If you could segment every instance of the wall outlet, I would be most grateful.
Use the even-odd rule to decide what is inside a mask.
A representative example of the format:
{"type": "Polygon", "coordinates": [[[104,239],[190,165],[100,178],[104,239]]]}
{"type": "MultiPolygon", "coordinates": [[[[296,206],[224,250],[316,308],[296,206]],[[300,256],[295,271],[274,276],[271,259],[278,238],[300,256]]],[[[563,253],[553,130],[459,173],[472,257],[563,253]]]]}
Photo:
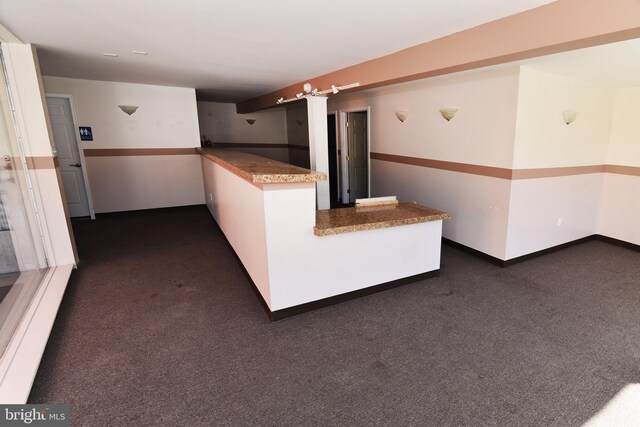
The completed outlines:
{"type": "Polygon", "coordinates": [[[563,220],[563,218],[562,217],[558,217],[557,222],[557,226],[562,226],[563,220]]]}

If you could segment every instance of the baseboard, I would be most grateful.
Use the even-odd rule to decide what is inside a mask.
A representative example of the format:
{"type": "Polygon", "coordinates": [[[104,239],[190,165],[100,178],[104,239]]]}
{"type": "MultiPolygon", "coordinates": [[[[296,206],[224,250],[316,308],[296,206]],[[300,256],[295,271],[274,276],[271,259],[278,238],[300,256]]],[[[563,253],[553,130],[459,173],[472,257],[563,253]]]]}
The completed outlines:
{"type": "Polygon", "coordinates": [[[377,293],[385,291],[431,278],[437,277],[441,274],[439,269],[403,278],[387,282],[361,289],[298,305],[279,310],[272,311],[268,305],[242,262],[216,221],[212,218],[213,222],[220,233],[224,238],[226,243],[242,270],[257,298],[260,302],[267,315],[272,322],[281,320],[352,300],[377,293]]]}
{"type": "Polygon", "coordinates": [[[635,251],[640,252],[640,245],[617,239],[606,236],[600,235],[596,235],[597,240],[609,243],[615,245],[623,247],[635,251]]]}
{"type": "Polygon", "coordinates": [[[598,236],[596,234],[588,236],[568,242],[548,248],[528,254],[513,258],[503,261],[503,267],[506,267],[544,255],[586,242],[590,241],[597,240],[598,236]]]}
{"type": "Polygon", "coordinates": [[[447,245],[484,260],[503,268],[516,264],[544,255],[576,245],[595,240],[601,241],[636,251],[640,252],[640,246],[629,242],[597,234],[593,234],[585,237],[568,242],[538,251],[507,260],[502,260],[482,252],[459,243],[443,237],[442,242],[447,245]]]}
{"type": "MultiPolygon", "coordinates": [[[[186,210],[191,209],[206,207],[206,203],[202,203],[202,204],[184,205],[153,208],[110,212],[96,213],[96,218],[100,218],[113,217],[121,215],[139,214],[142,215],[157,213],[173,209],[182,209],[186,210]]],[[[75,217],[71,220],[77,220],[90,219],[90,217],[75,217]]]]}
{"type": "Polygon", "coordinates": [[[371,295],[436,277],[440,276],[440,269],[435,270],[403,278],[368,287],[314,301],[274,311],[269,311],[269,316],[272,321],[277,321],[306,313],[312,311],[371,295]]]}
{"type": "Polygon", "coordinates": [[[505,267],[504,263],[505,261],[480,251],[456,242],[442,236],[442,243],[446,245],[457,249],[481,259],[482,259],[500,267],[505,267]]]}

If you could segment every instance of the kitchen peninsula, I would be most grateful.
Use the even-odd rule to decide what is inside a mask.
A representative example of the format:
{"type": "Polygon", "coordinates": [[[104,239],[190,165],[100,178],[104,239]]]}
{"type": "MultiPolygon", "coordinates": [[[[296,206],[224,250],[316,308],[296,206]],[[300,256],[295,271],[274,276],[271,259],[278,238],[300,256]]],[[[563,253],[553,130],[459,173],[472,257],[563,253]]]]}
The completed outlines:
{"type": "Polygon", "coordinates": [[[200,149],[207,207],[233,248],[263,299],[272,321],[335,303],[439,275],[442,222],[449,214],[410,203],[385,206],[363,207],[316,211],[316,182],[328,179],[324,174],[246,153],[222,149],[200,149]]]}

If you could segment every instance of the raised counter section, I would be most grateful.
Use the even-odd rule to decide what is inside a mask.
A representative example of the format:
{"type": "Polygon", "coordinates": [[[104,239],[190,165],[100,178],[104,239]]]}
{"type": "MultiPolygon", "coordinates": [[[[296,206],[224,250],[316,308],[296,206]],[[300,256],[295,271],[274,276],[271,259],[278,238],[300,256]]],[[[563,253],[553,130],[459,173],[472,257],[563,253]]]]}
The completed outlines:
{"type": "Polygon", "coordinates": [[[442,220],[451,217],[447,213],[418,205],[414,203],[401,203],[396,205],[365,207],[358,207],[316,211],[316,224],[314,228],[314,235],[323,236],[342,233],[391,227],[442,220]]]}
{"type": "Polygon", "coordinates": [[[313,183],[327,180],[326,174],[306,169],[274,160],[247,153],[225,149],[207,148],[198,148],[197,152],[244,179],[255,184],[288,183],[313,183]]]}
{"type": "Polygon", "coordinates": [[[242,263],[259,293],[271,318],[275,320],[380,291],[437,276],[440,268],[440,251],[443,218],[449,218],[446,213],[412,204],[316,211],[316,182],[326,175],[249,154],[216,149],[200,151],[207,207],[242,263]]]}

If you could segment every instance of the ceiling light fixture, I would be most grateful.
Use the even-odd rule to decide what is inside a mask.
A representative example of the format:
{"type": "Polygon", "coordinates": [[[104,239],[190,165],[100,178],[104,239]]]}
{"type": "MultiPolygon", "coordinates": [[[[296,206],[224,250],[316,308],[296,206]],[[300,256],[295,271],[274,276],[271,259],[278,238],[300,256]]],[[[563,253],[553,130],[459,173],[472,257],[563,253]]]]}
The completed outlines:
{"type": "Polygon", "coordinates": [[[119,54],[113,53],[111,53],[103,52],[102,55],[108,57],[119,57],[119,54]]]}
{"type": "Polygon", "coordinates": [[[141,55],[148,55],[148,52],[144,51],[139,51],[135,50],[131,52],[134,54],[141,55]]]}
{"type": "MultiPolygon", "coordinates": [[[[349,89],[360,86],[360,82],[341,86],[337,86],[333,85],[328,89],[320,91],[317,89],[312,89],[311,83],[305,83],[303,86],[303,90],[308,94],[313,96],[320,95],[325,95],[330,93],[337,94],[339,91],[349,89]]],[[[285,99],[282,97],[277,100],[275,104],[281,104],[290,102],[298,100],[304,98],[304,93],[301,92],[296,94],[294,98],[285,99]]]]}

